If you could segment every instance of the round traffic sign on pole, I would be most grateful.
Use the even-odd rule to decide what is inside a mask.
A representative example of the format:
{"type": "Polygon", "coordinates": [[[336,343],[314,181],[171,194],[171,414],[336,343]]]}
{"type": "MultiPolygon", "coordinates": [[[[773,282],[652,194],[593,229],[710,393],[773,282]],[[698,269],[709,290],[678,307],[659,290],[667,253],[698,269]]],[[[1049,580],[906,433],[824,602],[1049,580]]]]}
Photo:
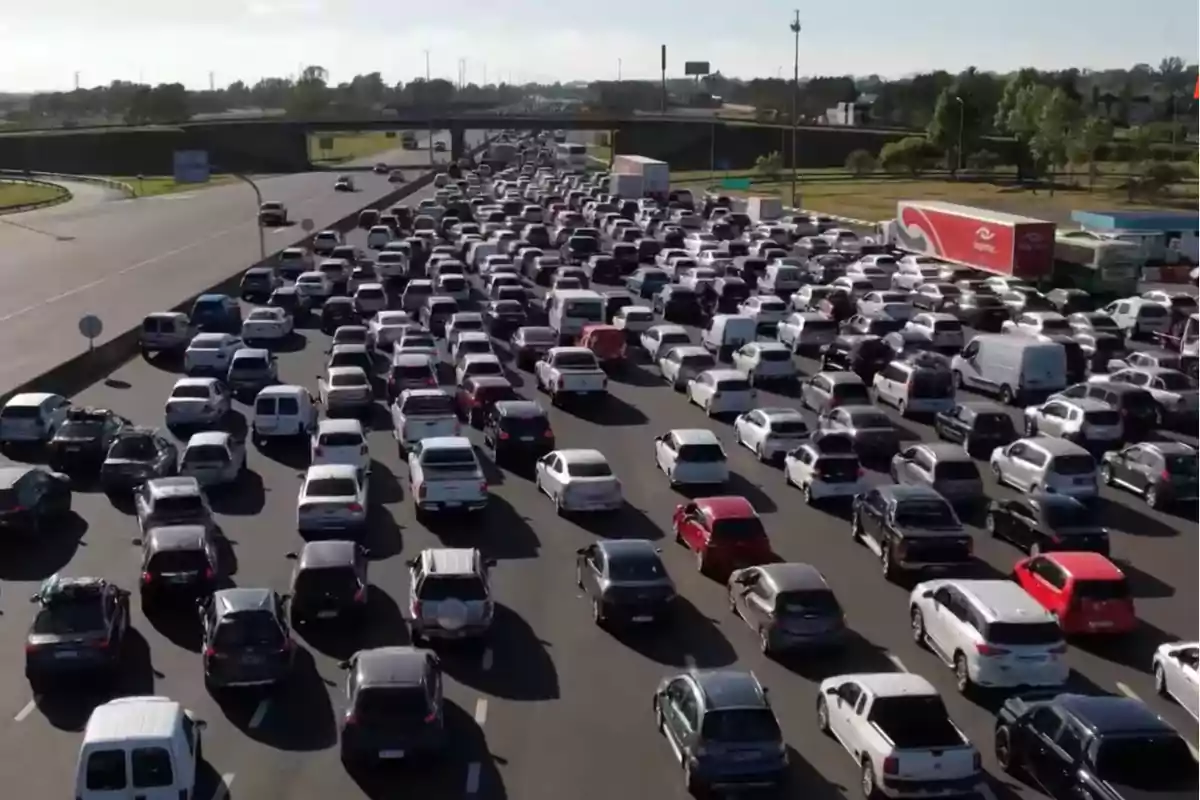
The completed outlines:
{"type": "Polygon", "coordinates": [[[300,227],[306,232],[312,231],[314,229],[315,225],[311,218],[303,218],[300,223],[300,227]]]}
{"type": "Polygon", "coordinates": [[[100,336],[103,330],[103,324],[101,319],[97,316],[90,314],[86,314],[78,321],[78,327],[80,334],[89,340],[89,350],[94,347],[94,339],[100,336]]]}

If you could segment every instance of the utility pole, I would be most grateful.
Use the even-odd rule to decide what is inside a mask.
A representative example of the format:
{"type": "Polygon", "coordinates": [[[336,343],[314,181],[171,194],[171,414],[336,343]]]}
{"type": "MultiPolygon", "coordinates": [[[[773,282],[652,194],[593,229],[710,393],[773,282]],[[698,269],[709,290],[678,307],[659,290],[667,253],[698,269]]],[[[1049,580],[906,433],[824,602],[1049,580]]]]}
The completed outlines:
{"type": "Polygon", "coordinates": [[[799,39],[801,28],[799,10],[794,10],[794,19],[789,28],[794,33],[794,65],[792,95],[791,161],[792,169],[791,203],[794,207],[796,202],[797,184],[797,136],[798,114],[798,73],[799,39]]]}
{"type": "Polygon", "coordinates": [[[965,104],[961,96],[955,96],[954,99],[958,104],[959,110],[959,124],[956,165],[957,163],[956,174],[962,171],[963,165],[964,131],[965,115],[965,104]]]}
{"type": "MultiPolygon", "coordinates": [[[[434,155],[434,130],[432,116],[431,114],[428,135],[427,145],[429,154],[429,163],[432,167],[435,162],[434,155]]],[[[424,50],[425,62],[425,78],[426,82],[425,91],[426,96],[428,96],[429,85],[431,81],[430,58],[430,50],[424,50]]]]}
{"type": "Polygon", "coordinates": [[[617,62],[617,81],[622,83],[622,59],[618,57],[617,62]]]}
{"type": "Polygon", "coordinates": [[[209,92],[215,92],[215,74],[213,71],[209,71],[208,75],[209,79],[209,92]]]}
{"type": "Polygon", "coordinates": [[[80,88],[80,72],[75,70],[74,75],[74,88],[77,92],[80,88]]]}

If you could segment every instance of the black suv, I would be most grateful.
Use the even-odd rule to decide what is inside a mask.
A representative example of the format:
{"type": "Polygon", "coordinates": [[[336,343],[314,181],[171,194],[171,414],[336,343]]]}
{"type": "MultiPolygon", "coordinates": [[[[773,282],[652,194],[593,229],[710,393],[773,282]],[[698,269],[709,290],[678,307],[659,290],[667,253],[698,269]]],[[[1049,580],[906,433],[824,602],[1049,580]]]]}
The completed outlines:
{"type": "Polygon", "coordinates": [[[1109,534],[1096,519],[1092,509],[1077,499],[1065,495],[1034,493],[1015,498],[990,501],[985,522],[986,529],[993,537],[1006,540],[1032,556],[1051,551],[1089,551],[1109,556],[1109,534]]]}
{"type": "Polygon", "coordinates": [[[292,552],[287,556],[296,562],[291,579],[291,597],[288,605],[292,623],[298,627],[314,622],[328,622],[335,624],[361,622],[366,613],[368,598],[368,550],[357,543],[345,540],[309,541],[298,554],[292,552]]]}
{"type": "Polygon", "coordinates": [[[46,522],[61,520],[71,512],[72,494],[69,478],[63,474],[49,472],[37,466],[20,464],[0,466],[0,529],[37,534],[46,522]]]}
{"type": "Polygon", "coordinates": [[[1137,444],[1106,453],[1100,467],[1100,478],[1108,486],[1116,485],[1143,496],[1148,505],[1157,509],[1173,506],[1184,507],[1191,505],[1194,509],[1198,494],[1197,450],[1183,443],[1174,441],[1156,441],[1137,444]]]}
{"type": "Polygon", "coordinates": [[[203,635],[203,668],[205,685],[211,691],[224,688],[269,687],[282,683],[290,674],[294,658],[295,647],[284,614],[286,599],[269,589],[233,588],[219,591],[200,600],[199,611],[203,635]]]}
{"type": "Polygon", "coordinates": [[[146,532],[139,542],[142,548],[140,589],[143,610],[162,600],[197,598],[211,594],[217,587],[221,572],[221,561],[214,529],[210,526],[192,524],[155,527],[146,532]]]}
{"type": "Polygon", "coordinates": [[[129,592],[103,579],[86,577],[69,579],[54,576],[44,581],[30,601],[41,606],[27,634],[25,649],[25,674],[35,694],[58,681],[73,684],[81,679],[98,677],[107,681],[115,680],[121,661],[122,648],[129,625],[129,592]]]}
{"type": "Polygon", "coordinates": [[[350,672],[346,684],[346,710],[340,722],[341,734],[340,748],[342,761],[348,765],[362,765],[395,759],[437,754],[445,748],[448,741],[444,709],[443,679],[438,656],[430,651],[408,646],[392,646],[360,651],[339,666],[350,672]]]}
{"type": "Polygon", "coordinates": [[[108,409],[92,408],[73,408],[68,411],[65,421],[56,431],[48,446],[48,464],[51,469],[74,476],[94,474],[101,468],[112,444],[121,432],[132,423],[108,409]]]}
{"type": "Polygon", "coordinates": [[[173,442],[158,432],[147,428],[129,427],[119,432],[109,449],[100,471],[101,484],[105,492],[111,494],[131,491],[147,480],[174,475],[177,471],[178,449],[173,442]]]}
{"type": "Polygon", "coordinates": [[[531,465],[539,458],[555,449],[555,436],[546,412],[537,402],[526,400],[504,400],[496,403],[485,417],[483,430],[485,446],[496,464],[511,463],[531,465]]]}
{"type": "Polygon", "coordinates": [[[956,404],[951,411],[939,412],[935,418],[934,427],[938,437],[946,441],[962,444],[967,452],[974,457],[988,457],[994,448],[1004,446],[1016,440],[1018,436],[1015,426],[1005,407],[990,401],[969,401],[956,404]]]}
{"type": "Polygon", "coordinates": [[[885,367],[893,358],[893,351],[881,337],[872,335],[841,335],[831,343],[821,348],[821,371],[847,371],[857,373],[868,386],[872,384],[874,375],[885,367]]]}

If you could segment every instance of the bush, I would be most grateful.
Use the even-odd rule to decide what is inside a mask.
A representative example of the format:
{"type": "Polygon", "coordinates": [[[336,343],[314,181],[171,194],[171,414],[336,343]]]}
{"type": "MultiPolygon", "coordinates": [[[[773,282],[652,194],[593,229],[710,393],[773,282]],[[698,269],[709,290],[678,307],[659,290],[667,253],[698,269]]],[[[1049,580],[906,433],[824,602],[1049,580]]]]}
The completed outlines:
{"type": "Polygon", "coordinates": [[[880,152],[879,162],[883,169],[889,172],[904,172],[914,177],[918,176],[940,155],[937,149],[926,138],[913,136],[884,145],[880,152]]]}
{"type": "Polygon", "coordinates": [[[783,168],[783,157],[779,151],[775,151],[768,154],[759,156],[755,162],[755,169],[772,181],[778,180],[783,168]]]}
{"type": "Polygon", "coordinates": [[[997,153],[987,150],[981,150],[969,155],[966,160],[967,167],[971,170],[982,173],[988,173],[995,169],[1001,162],[1001,158],[997,153]]]}
{"type": "Polygon", "coordinates": [[[857,177],[861,177],[869,174],[875,171],[878,165],[874,156],[868,151],[864,149],[857,149],[848,154],[845,163],[845,169],[857,177]]]}
{"type": "MultiPolygon", "coordinates": [[[[1114,162],[1128,162],[1131,158],[1132,148],[1128,142],[1118,140],[1101,146],[1097,152],[1096,157],[1097,161],[1114,162]]],[[[1163,160],[1178,162],[1193,162],[1196,158],[1196,145],[1178,144],[1173,148],[1168,144],[1160,144],[1153,146],[1157,148],[1166,148],[1161,152],[1169,152],[1169,156],[1163,160]]]]}

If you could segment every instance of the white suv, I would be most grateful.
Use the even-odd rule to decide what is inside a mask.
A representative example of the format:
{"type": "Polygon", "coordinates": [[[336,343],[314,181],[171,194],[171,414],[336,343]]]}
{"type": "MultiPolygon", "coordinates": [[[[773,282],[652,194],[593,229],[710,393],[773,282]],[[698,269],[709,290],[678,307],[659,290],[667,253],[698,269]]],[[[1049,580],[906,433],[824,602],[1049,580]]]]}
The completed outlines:
{"type": "Polygon", "coordinates": [[[918,584],[910,595],[910,618],[912,635],[918,645],[926,646],[954,670],[958,690],[965,694],[977,688],[1059,687],[1067,681],[1069,668],[1065,659],[1066,647],[1061,630],[1053,616],[1017,584],[1006,580],[934,580],[918,584]]]}

